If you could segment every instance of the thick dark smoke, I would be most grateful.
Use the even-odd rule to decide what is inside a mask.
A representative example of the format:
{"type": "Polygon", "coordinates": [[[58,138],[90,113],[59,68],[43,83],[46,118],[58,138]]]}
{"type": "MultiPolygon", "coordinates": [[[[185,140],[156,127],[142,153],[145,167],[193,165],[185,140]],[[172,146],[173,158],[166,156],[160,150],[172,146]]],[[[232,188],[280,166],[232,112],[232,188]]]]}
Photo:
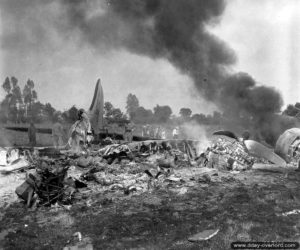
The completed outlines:
{"type": "Polygon", "coordinates": [[[245,73],[239,73],[227,76],[222,83],[221,90],[218,100],[219,106],[221,106],[229,121],[230,127],[234,128],[237,125],[241,125],[245,128],[249,129],[256,140],[263,140],[272,145],[275,145],[278,135],[287,129],[296,126],[296,121],[279,115],[283,102],[280,93],[273,88],[264,86],[258,86],[253,78],[249,75],[245,73]]]}
{"type": "Polygon", "coordinates": [[[241,117],[246,116],[250,116],[254,118],[260,117],[269,114],[279,113],[283,103],[280,93],[274,89],[269,87],[263,86],[257,86],[255,80],[249,75],[245,73],[237,73],[229,76],[223,81],[221,90],[219,98],[220,105],[224,105],[223,109],[232,115],[240,116],[241,117]]]}
{"type": "Polygon", "coordinates": [[[63,2],[67,8],[71,26],[75,24],[84,39],[97,48],[103,46],[103,41],[109,49],[123,48],[135,53],[149,56],[153,58],[164,58],[168,60],[182,72],[190,76],[194,81],[196,87],[200,94],[207,99],[216,103],[221,110],[237,123],[241,121],[247,121],[247,125],[252,128],[258,136],[273,144],[279,134],[287,126],[283,126],[276,113],[280,112],[283,103],[280,93],[274,89],[264,86],[258,86],[252,77],[244,73],[232,74],[228,73],[231,65],[235,63],[235,54],[223,41],[208,32],[207,26],[219,20],[225,8],[225,1],[219,0],[109,0],[105,8],[105,14],[89,16],[90,8],[94,6],[86,2],[66,0],[63,2]]]}
{"type": "Polygon", "coordinates": [[[218,87],[225,75],[224,71],[224,67],[231,65],[235,62],[235,56],[232,50],[227,47],[226,44],[207,31],[206,27],[221,17],[225,7],[224,1],[220,0],[174,0],[170,1],[166,0],[109,0],[104,8],[105,14],[91,15],[93,8],[96,6],[90,2],[80,1],[65,0],[64,3],[67,9],[70,20],[70,26],[75,27],[82,33],[82,38],[97,48],[102,48],[103,45],[110,49],[123,48],[135,53],[149,56],[153,58],[164,58],[168,60],[182,72],[191,76],[200,92],[207,98],[211,100],[215,99],[218,92],[218,87]]]}
{"type": "MultiPolygon", "coordinates": [[[[237,122],[247,117],[255,128],[264,127],[267,123],[271,125],[282,106],[282,98],[276,90],[263,86],[259,86],[251,76],[243,73],[231,74],[230,68],[236,61],[235,53],[221,40],[209,32],[207,26],[216,24],[220,20],[225,8],[225,0],[108,0],[104,1],[90,0],[54,0],[50,1],[6,0],[2,7],[23,11],[22,6],[26,11],[32,7],[38,9],[50,6],[58,12],[56,20],[50,24],[42,22],[61,34],[65,39],[72,38],[72,33],[80,36],[81,45],[87,45],[101,52],[125,49],[133,53],[147,56],[153,58],[163,58],[167,60],[183,73],[189,75],[193,80],[200,95],[208,100],[215,102],[221,110],[237,122]],[[266,121],[266,117],[271,120],[266,121]]],[[[35,39],[48,39],[48,33],[40,26],[36,24],[31,29],[31,41],[34,46],[35,39]]]]}

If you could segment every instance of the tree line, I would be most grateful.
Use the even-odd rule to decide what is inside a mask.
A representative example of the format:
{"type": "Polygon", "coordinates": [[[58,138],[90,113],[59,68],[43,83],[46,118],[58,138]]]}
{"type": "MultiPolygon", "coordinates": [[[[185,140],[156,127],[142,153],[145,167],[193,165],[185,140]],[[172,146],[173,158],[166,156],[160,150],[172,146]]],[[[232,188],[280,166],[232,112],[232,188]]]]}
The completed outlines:
{"type": "Polygon", "coordinates": [[[33,122],[35,123],[52,122],[56,121],[60,114],[67,122],[74,122],[77,118],[78,110],[75,105],[69,109],[63,112],[57,110],[49,103],[41,103],[38,99],[38,94],[35,88],[35,82],[29,78],[21,90],[17,77],[13,76],[11,77],[6,77],[2,85],[5,95],[4,99],[0,103],[0,121],[3,123],[12,123],[16,124],[33,122]]]}
{"type": "Polygon", "coordinates": [[[38,98],[37,93],[34,88],[35,84],[31,79],[28,79],[22,91],[20,86],[16,77],[12,76],[13,77],[6,77],[2,85],[2,87],[6,94],[4,100],[3,99],[0,106],[1,110],[1,121],[4,122],[10,121],[16,123],[26,122],[27,121],[34,116],[38,108],[37,101],[38,98]]]}
{"type": "Polygon", "coordinates": [[[166,105],[162,106],[157,104],[153,109],[154,110],[144,108],[144,107],[139,105],[139,101],[136,95],[130,93],[127,97],[126,104],[126,110],[129,117],[134,123],[139,124],[166,124],[164,123],[180,124],[186,122],[193,121],[199,124],[207,125],[210,124],[219,124],[222,119],[222,113],[216,111],[212,114],[206,115],[201,113],[199,114],[197,113],[193,114],[191,109],[184,107],[179,110],[179,116],[175,115],[172,110],[170,106],[166,105]]]}
{"type": "MultiPolygon", "coordinates": [[[[0,121],[3,123],[11,122],[12,123],[27,123],[32,121],[36,123],[49,122],[55,122],[60,114],[64,118],[66,122],[73,122],[77,120],[78,109],[75,105],[64,111],[57,110],[49,103],[42,104],[38,99],[38,94],[35,88],[35,82],[29,78],[21,90],[17,77],[13,76],[11,77],[6,77],[2,85],[5,95],[4,99],[0,103],[0,121]]],[[[200,113],[193,114],[190,108],[184,107],[179,110],[179,116],[176,116],[169,105],[157,105],[151,109],[147,109],[140,105],[137,96],[131,93],[127,96],[126,103],[126,113],[123,113],[120,108],[114,107],[112,103],[108,101],[104,103],[104,117],[118,120],[123,119],[129,119],[137,124],[164,124],[166,123],[179,124],[190,121],[193,121],[199,124],[209,125],[214,124],[221,124],[224,119],[226,119],[226,115],[220,112],[216,111],[208,115],[200,113]]],[[[284,115],[300,118],[300,103],[296,103],[295,105],[288,105],[287,108],[281,113],[284,115]]]]}
{"type": "MultiPolygon", "coordinates": [[[[0,103],[0,123],[12,123],[17,124],[34,122],[35,123],[51,122],[55,122],[59,116],[62,116],[66,122],[71,123],[77,120],[79,108],[74,105],[68,109],[64,111],[57,110],[49,103],[41,103],[38,99],[38,94],[35,88],[36,85],[34,81],[29,78],[23,87],[20,85],[18,79],[14,76],[10,77],[6,77],[2,84],[2,88],[5,93],[5,97],[0,103]]],[[[119,108],[115,108],[110,102],[106,102],[104,107],[105,113],[105,117],[109,118],[118,119],[127,119],[127,116],[119,108]]]]}
{"type": "MultiPolygon", "coordinates": [[[[0,103],[0,121],[3,123],[28,123],[32,121],[33,123],[53,122],[57,120],[58,116],[62,116],[66,122],[72,123],[77,120],[78,109],[75,105],[64,111],[57,110],[49,103],[41,103],[38,99],[38,94],[35,88],[36,84],[33,80],[29,79],[27,81],[21,89],[18,79],[14,76],[11,77],[6,77],[2,85],[5,95],[4,99],[0,103]]],[[[130,93],[127,97],[126,104],[126,113],[123,113],[120,108],[116,108],[112,103],[108,101],[104,103],[104,114],[105,118],[110,118],[116,120],[125,119],[129,119],[137,124],[155,124],[174,123],[179,124],[188,121],[195,121],[200,124],[208,124],[219,123],[222,116],[222,114],[218,112],[214,112],[213,115],[197,114],[192,114],[191,108],[181,108],[179,112],[179,116],[174,115],[170,106],[166,105],[157,105],[152,109],[147,109],[140,105],[138,99],[135,94],[130,93]]]]}

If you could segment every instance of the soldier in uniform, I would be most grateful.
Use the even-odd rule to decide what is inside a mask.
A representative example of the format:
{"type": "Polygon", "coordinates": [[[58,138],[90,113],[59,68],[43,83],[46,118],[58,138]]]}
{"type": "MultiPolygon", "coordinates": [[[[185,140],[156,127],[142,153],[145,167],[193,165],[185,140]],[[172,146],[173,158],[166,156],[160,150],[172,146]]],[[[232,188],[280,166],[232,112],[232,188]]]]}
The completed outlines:
{"type": "Polygon", "coordinates": [[[62,124],[63,119],[62,116],[58,116],[57,121],[58,122],[55,122],[53,126],[52,131],[53,144],[55,148],[59,148],[57,147],[63,146],[64,128],[62,124]]]}
{"type": "Polygon", "coordinates": [[[29,143],[31,147],[37,146],[36,145],[36,128],[33,122],[31,122],[29,127],[28,130],[29,143]]]}
{"type": "Polygon", "coordinates": [[[125,127],[124,140],[128,142],[132,142],[133,136],[134,126],[132,122],[128,123],[130,124],[125,125],[125,127]]]}

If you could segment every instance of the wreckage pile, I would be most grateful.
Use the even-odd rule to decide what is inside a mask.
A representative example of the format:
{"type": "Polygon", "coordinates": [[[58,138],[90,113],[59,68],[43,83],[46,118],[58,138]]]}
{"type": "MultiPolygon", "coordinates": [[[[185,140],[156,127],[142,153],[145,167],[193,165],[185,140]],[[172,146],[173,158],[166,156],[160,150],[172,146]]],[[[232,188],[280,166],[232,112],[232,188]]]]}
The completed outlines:
{"type": "MultiPolygon", "coordinates": [[[[40,149],[32,155],[28,152],[21,157],[26,164],[14,169],[20,170],[29,169],[26,181],[16,189],[17,195],[26,202],[28,206],[36,205],[43,206],[50,206],[55,204],[70,205],[78,195],[77,191],[84,192],[95,190],[100,193],[115,192],[125,195],[136,192],[140,193],[150,191],[154,188],[168,186],[170,181],[180,181],[180,176],[176,176],[173,171],[181,168],[198,167],[206,167],[229,171],[238,171],[250,169],[255,163],[272,164],[281,164],[286,162],[278,156],[273,151],[254,141],[248,140],[240,140],[231,135],[219,133],[213,136],[210,146],[202,151],[198,149],[204,146],[199,141],[189,140],[155,140],[118,144],[112,144],[101,147],[90,147],[79,153],[71,151],[59,151],[52,149],[40,149]]],[[[13,171],[15,164],[10,164],[7,174],[13,171]]],[[[0,171],[6,168],[0,166],[0,171]]]]}
{"type": "Polygon", "coordinates": [[[67,159],[49,160],[45,158],[38,158],[35,169],[29,173],[27,178],[25,182],[20,186],[16,190],[17,195],[21,198],[26,201],[28,206],[32,205],[33,203],[38,204],[45,206],[49,206],[59,201],[64,202],[62,203],[66,204],[70,203],[73,194],[78,186],[79,186],[75,179],[70,178],[67,173],[68,173],[70,161],[67,159]]]}
{"type": "Polygon", "coordinates": [[[71,151],[65,151],[58,154],[53,154],[53,150],[48,150],[52,157],[45,156],[45,149],[41,149],[41,154],[35,156],[35,162],[27,166],[34,169],[29,171],[26,181],[16,189],[17,195],[27,203],[27,206],[39,205],[40,206],[50,206],[57,203],[64,205],[70,205],[76,194],[77,189],[87,187],[96,189],[100,192],[115,192],[120,191],[126,195],[133,192],[144,192],[154,187],[172,174],[174,169],[186,166],[192,166],[192,158],[195,153],[188,141],[174,141],[170,142],[158,141],[147,141],[149,142],[135,143],[113,144],[94,151],[88,150],[84,151],[80,154],[76,154],[71,151]]]}
{"type": "Polygon", "coordinates": [[[292,165],[299,167],[300,167],[300,129],[298,128],[294,128],[287,130],[278,138],[275,149],[275,152],[292,165]]]}
{"type": "Polygon", "coordinates": [[[236,140],[236,139],[224,136],[219,136],[214,138],[212,147],[208,149],[206,153],[208,156],[208,166],[214,168],[226,170],[243,170],[250,169],[256,163],[271,164],[271,162],[267,159],[250,154],[248,149],[243,141],[236,140]]]}

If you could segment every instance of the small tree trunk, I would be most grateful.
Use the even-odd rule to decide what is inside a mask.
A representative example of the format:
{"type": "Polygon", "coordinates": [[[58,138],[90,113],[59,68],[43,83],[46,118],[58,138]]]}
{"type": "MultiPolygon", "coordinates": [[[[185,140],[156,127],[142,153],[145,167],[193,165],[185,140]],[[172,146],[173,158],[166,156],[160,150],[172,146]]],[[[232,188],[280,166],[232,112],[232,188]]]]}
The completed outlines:
{"type": "Polygon", "coordinates": [[[27,106],[27,102],[25,105],[25,114],[26,120],[28,117],[28,113],[27,106]]]}

